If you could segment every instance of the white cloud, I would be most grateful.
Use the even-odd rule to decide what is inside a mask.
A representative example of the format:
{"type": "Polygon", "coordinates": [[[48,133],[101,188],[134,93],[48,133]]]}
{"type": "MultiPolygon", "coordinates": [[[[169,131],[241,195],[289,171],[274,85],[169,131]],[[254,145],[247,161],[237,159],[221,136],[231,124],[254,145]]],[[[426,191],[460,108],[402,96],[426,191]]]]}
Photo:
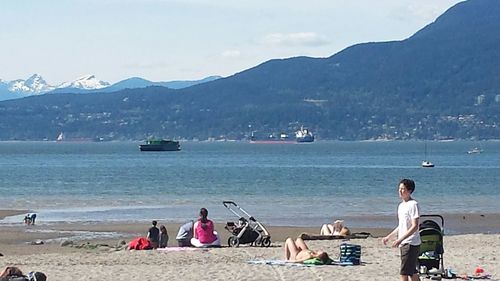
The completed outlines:
{"type": "Polygon", "coordinates": [[[263,40],[263,43],[267,45],[297,46],[317,46],[326,45],[330,42],[323,36],[317,34],[313,32],[300,32],[298,33],[274,33],[266,35],[263,40]]]}
{"type": "Polygon", "coordinates": [[[221,55],[222,57],[231,58],[239,57],[241,54],[241,52],[237,50],[227,50],[221,53],[221,55]]]}
{"type": "Polygon", "coordinates": [[[403,4],[397,8],[393,9],[392,14],[395,18],[399,18],[401,20],[406,21],[409,19],[428,23],[432,21],[447,10],[451,6],[463,0],[446,0],[438,2],[433,0],[422,0],[417,2],[410,1],[409,3],[403,4]]]}

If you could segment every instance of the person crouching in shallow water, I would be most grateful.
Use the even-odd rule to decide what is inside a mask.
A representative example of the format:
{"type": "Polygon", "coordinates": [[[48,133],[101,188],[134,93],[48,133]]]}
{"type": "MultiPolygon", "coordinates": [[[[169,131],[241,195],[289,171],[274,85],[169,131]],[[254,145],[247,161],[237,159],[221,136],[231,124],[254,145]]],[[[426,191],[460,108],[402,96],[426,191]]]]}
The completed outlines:
{"type": "Polygon", "coordinates": [[[29,214],[25,215],[25,216],[23,220],[25,225],[31,225],[31,216],[32,215],[29,214]]]}
{"type": "Polygon", "coordinates": [[[400,280],[403,281],[420,281],[419,277],[417,267],[421,241],[419,231],[419,219],[420,215],[418,203],[411,196],[415,189],[415,184],[413,180],[408,179],[404,179],[399,182],[398,192],[401,199],[402,200],[398,207],[398,226],[392,232],[382,239],[384,246],[393,237],[397,236],[397,240],[392,243],[392,247],[399,247],[401,259],[400,280]]]}
{"type": "Polygon", "coordinates": [[[307,260],[314,258],[318,258],[323,264],[327,264],[330,259],[327,253],[323,251],[314,251],[309,249],[302,238],[297,238],[295,241],[291,238],[287,238],[284,245],[285,259],[290,262],[298,263],[302,263],[307,260]]]}
{"type": "Polygon", "coordinates": [[[31,223],[33,225],[35,225],[36,217],[37,217],[36,213],[32,213],[30,217],[31,223]]]}
{"type": "Polygon", "coordinates": [[[320,231],[320,235],[344,236],[347,236],[351,234],[349,229],[348,228],[344,226],[344,221],[342,220],[337,220],[332,224],[323,224],[320,231]]]}
{"type": "Polygon", "coordinates": [[[214,229],[214,225],[212,221],[208,219],[208,210],[205,208],[201,208],[199,214],[200,218],[194,223],[193,230],[193,237],[191,240],[191,244],[195,247],[205,247],[216,246],[214,247],[220,246],[220,241],[217,233],[214,229]]]}

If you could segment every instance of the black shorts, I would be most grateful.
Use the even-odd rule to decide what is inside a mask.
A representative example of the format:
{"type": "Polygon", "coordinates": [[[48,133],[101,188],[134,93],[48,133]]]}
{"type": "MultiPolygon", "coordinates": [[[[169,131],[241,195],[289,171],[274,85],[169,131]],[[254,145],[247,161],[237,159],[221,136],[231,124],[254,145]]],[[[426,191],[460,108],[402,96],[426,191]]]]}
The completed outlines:
{"type": "Polygon", "coordinates": [[[417,266],[418,257],[419,253],[420,247],[419,245],[416,246],[408,244],[405,244],[400,247],[401,259],[401,264],[400,275],[405,275],[410,276],[414,274],[418,273],[417,266]]]}

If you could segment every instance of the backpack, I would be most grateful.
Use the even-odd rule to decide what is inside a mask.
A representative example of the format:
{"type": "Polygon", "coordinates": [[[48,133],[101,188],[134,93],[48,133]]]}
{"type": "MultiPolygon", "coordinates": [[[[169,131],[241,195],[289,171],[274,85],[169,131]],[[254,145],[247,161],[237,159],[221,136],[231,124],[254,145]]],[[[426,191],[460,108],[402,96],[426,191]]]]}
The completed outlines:
{"type": "Polygon", "coordinates": [[[361,262],[361,246],[359,245],[344,243],[343,242],[340,246],[340,262],[346,262],[351,263],[354,265],[359,265],[361,262]]]}
{"type": "Polygon", "coordinates": [[[45,274],[41,272],[35,271],[34,273],[33,271],[28,273],[28,277],[29,281],[46,281],[47,278],[45,274]]]}

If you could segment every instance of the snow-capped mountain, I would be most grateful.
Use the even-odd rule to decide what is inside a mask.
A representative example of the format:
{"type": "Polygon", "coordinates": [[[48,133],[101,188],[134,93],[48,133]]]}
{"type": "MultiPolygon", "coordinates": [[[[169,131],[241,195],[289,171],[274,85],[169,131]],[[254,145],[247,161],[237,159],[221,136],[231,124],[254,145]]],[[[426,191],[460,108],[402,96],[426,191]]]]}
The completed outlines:
{"type": "Polygon", "coordinates": [[[172,89],[180,89],[203,83],[209,82],[221,78],[220,76],[212,76],[199,80],[172,81],[166,82],[154,82],[138,77],[129,78],[116,83],[110,86],[110,83],[99,80],[93,75],[86,75],[69,82],[65,82],[57,86],[50,85],[38,74],[34,74],[26,80],[19,79],[11,81],[7,81],[0,79],[0,101],[25,97],[35,95],[39,95],[47,93],[53,94],[62,93],[79,93],[112,92],[125,89],[144,88],[150,86],[160,86],[172,89]]]}
{"type": "Polygon", "coordinates": [[[41,75],[37,74],[34,74],[26,80],[18,79],[7,83],[9,92],[11,92],[30,95],[35,94],[42,94],[51,91],[55,89],[55,87],[50,85],[43,79],[41,75]]]}
{"type": "Polygon", "coordinates": [[[110,83],[99,80],[94,76],[96,75],[87,75],[80,77],[73,81],[63,83],[57,87],[58,89],[65,88],[82,89],[87,90],[91,90],[104,88],[110,86],[110,83]]]}
{"type": "Polygon", "coordinates": [[[40,74],[34,74],[26,80],[20,79],[10,81],[0,80],[0,101],[5,100],[19,98],[34,95],[39,95],[59,90],[61,92],[65,92],[65,90],[95,90],[107,87],[111,84],[110,83],[99,80],[93,75],[89,75],[83,76],[73,81],[63,83],[58,86],[49,85],[40,74]]]}

